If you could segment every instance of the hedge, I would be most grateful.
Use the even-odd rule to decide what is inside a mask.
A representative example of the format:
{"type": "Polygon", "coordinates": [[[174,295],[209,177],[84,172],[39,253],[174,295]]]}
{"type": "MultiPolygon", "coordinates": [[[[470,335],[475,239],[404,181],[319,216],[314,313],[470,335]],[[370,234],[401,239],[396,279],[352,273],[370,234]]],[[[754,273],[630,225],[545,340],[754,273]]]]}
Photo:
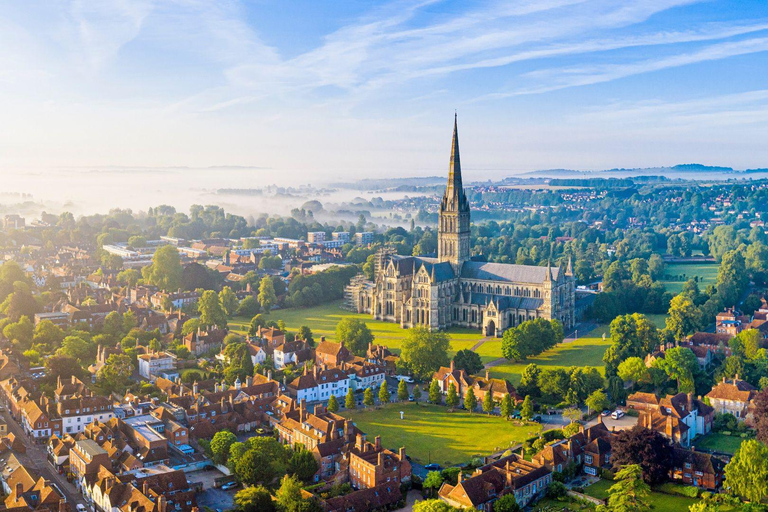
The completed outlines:
{"type": "Polygon", "coordinates": [[[671,494],[680,495],[693,498],[698,498],[700,490],[697,487],[681,485],[668,482],[658,486],[657,490],[664,493],[671,494]]]}

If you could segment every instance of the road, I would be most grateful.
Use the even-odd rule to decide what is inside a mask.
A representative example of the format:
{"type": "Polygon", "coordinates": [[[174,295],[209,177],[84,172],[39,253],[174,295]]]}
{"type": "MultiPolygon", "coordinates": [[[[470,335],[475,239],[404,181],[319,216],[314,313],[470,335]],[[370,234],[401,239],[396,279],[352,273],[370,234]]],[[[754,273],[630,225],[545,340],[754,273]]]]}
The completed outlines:
{"type": "Polygon", "coordinates": [[[78,504],[86,504],[83,498],[73,485],[69,483],[64,475],[60,475],[51,465],[48,461],[45,445],[39,445],[25,434],[22,428],[7,411],[2,411],[2,416],[6,422],[10,431],[15,435],[17,439],[23,441],[27,449],[26,454],[15,454],[23,465],[38,475],[56,484],[63,493],[73,512],[78,504]]]}

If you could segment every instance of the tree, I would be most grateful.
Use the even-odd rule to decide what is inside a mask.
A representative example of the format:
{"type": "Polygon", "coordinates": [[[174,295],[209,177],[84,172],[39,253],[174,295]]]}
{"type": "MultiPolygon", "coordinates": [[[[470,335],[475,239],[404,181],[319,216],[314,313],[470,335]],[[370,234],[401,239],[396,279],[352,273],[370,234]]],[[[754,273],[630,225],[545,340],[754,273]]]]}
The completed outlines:
{"type": "Polygon", "coordinates": [[[301,482],[295,477],[284,475],[281,485],[275,494],[279,512],[322,512],[322,508],[314,497],[308,499],[303,496],[301,482]]]}
{"type": "Polygon", "coordinates": [[[236,312],[237,316],[246,317],[252,317],[258,314],[260,306],[256,299],[252,295],[248,295],[240,301],[236,312]]]}
{"type": "Polygon", "coordinates": [[[495,408],[496,404],[493,398],[492,392],[487,391],[483,397],[482,406],[483,411],[487,413],[487,414],[491,414],[495,408]]]}
{"type": "Polygon", "coordinates": [[[233,462],[235,467],[234,472],[239,481],[246,485],[254,485],[260,483],[271,483],[280,475],[286,472],[288,463],[286,450],[280,442],[273,438],[267,437],[253,437],[248,440],[244,447],[238,447],[239,443],[233,444],[230,449],[230,466],[233,462]],[[246,450],[240,455],[236,452],[246,450]]]}
{"type": "Polygon", "coordinates": [[[585,400],[585,404],[588,408],[588,415],[590,410],[598,412],[607,408],[610,403],[607,396],[603,390],[601,389],[595,391],[585,400]]]}
{"type": "Polygon", "coordinates": [[[227,328],[227,315],[216,292],[212,290],[207,290],[203,292],[198,303],[198,311],[200,315],[200,323],[201,327],[206,328],[215,326],[221,328],[227,328]]]}
{"type": "Polygon", "coordinates": [[[308,326],[301,326],[297,332],[296,339],[303,340],[312,345],[314,344],[313,334],[311,330],[308,326]]]}
{"type": "Polygon", "coordinates": [[[153,255],[152,264],[142,269],[142,275],[147,282],[158,287],[163,290],[174,291],[180,288],[181,284],[182,271],[183,271],[179,254],[177,248],[171,245],[166,245],[157,249],[153,255]]]}
{"type": "Polygon", "coordinates": [[[64,331],[59,327],[47,320],[43,320],[35,327],[32,341],[34,344],[43,345],[49,348],[57,347],[64,340],[64,331]]]}
{"type": "Polygon", "coordinates": [[[502,398],[500,406],[500,413],[503,418],[508,419],[512,414],[513,410],[513,406],[511,396],[509,393],[505,393],[502,398]]]}
{"type": "Polygon", "coordinates": [[[305,482],[310,482],[319,469],[319,466],[312,452],[301,447],[293,452],[288,462],[288,473],[295,476],[305,482]]]}
{"type": "Polygon", "coordinates": [[[390,402],[390,394],[388,389],[386,379],[381,383],[378,395],[380,404],[386,404],[390,402]]]}
{"type": "Polygon", "coordinates": [[[399,401],[404,401],[408,400],[409,396],[407,385],[405,381],[401,379],[398,385],[397,396],[397,397],[399,401]]]}
{"type": "Polygon", "coordinates": [[[514,493],[509,493],[504,495],[496,501],[493,505],[493,512],[519,512],[522,510],[516,501],[514,493]]]}
{"type": "Polygon", "coordinates": [[[569,407],[564,410],[562,414],[564,418],[568,419],[570,423],[580,420],[582,417],[582,413],[580,409],[576,407],[569,407]]]}
{"type": "Polygon", "coordinates": [[[258,301],[262,309],[265,313],[269,313],[272,307],[277,301],[273,282],[270,276],[264,276],[261,280],[259,287],[258,301]]]}
{"type": "Polygon", "coordinates": [[[264,486],[250,486],[242,489],[237,492],[234,497],[234,501],[238,512],[275,512],[276,509],[270,493],[264,486]]]}
{"type": "Polygon", "coordinates": [[[331,394],[328,400],[327,409],[330,412],[334,413],[338,412],[339,408],[339,404],[335,395],[331,394]]]}
{"type": "Polygon", "coordinates": [[[366,323],[361,320],[353,318],[344,318],[337,324],[336,331],[336,338],[338,342],[343,343],[353,353],[360,356],[365,356],[369,346],[373,341],[374,337],[366,323]]]}
{"type": "Polygon", "coordinates": [[[525,421],[530,421],[533,417],[534,411],[533,402],[530,395],[526,395],[521,407],[521,418],[525,421]]]}
{"type": "Polygon", "coordinates": [[[446,403],[449,407],[454,408],[458,405],[459,401],[459,396],[458,396],[456,387],[452,381],[449,385],[446,396],[446,403]]]}
{"type": "Polygon", "coordinates": [[[99,370],[98,377],[100,385],[106,390],[113,391],[124,389],[127,385],[134,371],[134,367],[130,356],[123,354],[111,354],[107,360],[104,366],[99,370]]]}
{"type": "Polygon", "coordinates": [[[3,335],[23,349],[30,348],[33,339],[34,327],[32,322],[28,316],[21,316],[17,322],[7,324],[3,329],[3,335]]]}
{"type": "Polygon", "coordinates": [[[523,322],[516,327],[506,330],[502,338],[502,353],[506,359],[519,361],[540,353],[562,342],[564,337],[562,325],[556,320],[547,320],[543,318],[536,319],[523,322]]]}
{"type": "Polygon", "coordinates": [[[213,461],[218,464],[226,464],[228,458],[231,445],[237,441],[235,434],[228,430],[223,430],[216,433],[213,437],[210,444],[210,448],[213,455],[213,461]]]}
{"type": "Polygon", "coordinates": [[[745,440],[741,445],[725,468],[725,487],[735,494],[753,503],[759,503],[768,496],[768,446],[756,440],[745,440]]]}
{"type": "Polygon", "coordinates": [[[468,349],[462,349],[456,353],[453,359],[454,363],[454,367],[458,370],[464,370],[469,375],[473,375],[481,371],[484,366],[478,353],[468,349]]]}
{"type": "Polygon", "coordinates": [[[611,511],[620,512],[642,512],[651,510],[648,500],[650,493],[650,487],[643,479],[643,471],[638,464],[624,466],[621,470],[616,473],[615,478],[616,483],[608,489],[608,506],[611,511]]]}
{"type": "Polygon", "coordinates": [[[409,329],[403,341],[400,355],[402,360],[407,363],[415,375],[423,379],[429,378],[442,366],[447,366],[449,362],[448,351],[450,347],[450,338],[447,333],[440,331],[432,331],[420,326],[409,329]]]}
{"type": "Polygon", "coordinates": [[[473,389],[469,388],[465,394],[464,401],[464,405],[465,409],[469,411],[470,413],[474,412],[477,407],[478,402],[475,394],[473,389]]]}
{"type": "Polygon", "coordinates": [[[521,377],[521,381],[517,391],[524,395],[530,395],[537,398],[540,394],[539,382],[540,370],[536,364],[531,363],[524,368],[521,377]]]}
{"type": "Polygon", "coordinates": [[[412,394],[414,398],[415,401],[417,402],[421,399],[422,393],[419,385],[417,383],[413,388],[412,394]]]}
{"type": "Polygon", "coordinates": [[[239,303],[237,297],[233,291],[229,286],[225,286],[219,293],[219,300],[222,307],[225,313],[228,317],[232,317],[236,314],[239,303]]]}
{"type": "Polygon", "coordinates": [[[679,294],[672,299],[666,321],[666,327],[674,336],[676,340],[681,340],[696,330],[701,325],[701,312],[695,305],[690,297],[683,294],[679,294]]]}
{"type": "Polygon", "coordinates": [[[667,480],[672,463],[672,452],[669,447],[669,442],[658,432],[638,425],[631,429],[621,431],[611,438],[612,456],[612,462],[616,468],[627,465],[639,464],[642,470],[644,480],[651,485],[659,484],[667,480]]]}
{"type": "Polygon", "coordinates": [[[350,387],[347,393],[345,400],[345,408],[349,410],[354,410],[356,407],[356,403],[354,393],[351,387],[350,387]]]}
{"type": "Polygon", "coordinates": [[[690,348],[686,347],[675,347],[665,351],[665,357],[654,361],[654,367],[664,370],[670,379],[676,379],[679,392],[690,393],[695,392],[695,378],[700,372],[700,367],[696,356],[690,348]]]}
{"type": "Polygon", "coordinates": [[[71,357],[77,359],[82,363],[88,363],[95,355],[95,348],[92,344],[78,336],[67,336],[63,341],[60,349],[57,351],[57,355],[62,355],[71,357]]]}
{"type": "Polygon", "coordinates": [[[60,377],[63,381],[69,379],[73,376],[83,379],[85,375],[85,372],[77,360],[68,356],[54,355],[45,360],[45,364],[47,377],[51,382],[56,382],[60,377]]]}
{"type": "Polygon", "coordinates": [[[135,269],[127,269],[118,273],[116,277],[118,283],[126,285],[130,287],[135,287],[141,277],[141,273],[135,269]]]}
{"type": "Polygon", "coordinates": [[[428,490],[431,496],[434,496],[435,492],[441,487],[444,481],[442,476],[439,471],[430,471],[427,475],[422,484],[423,488],[428,490]]]}
{"type": "Polygon", "coordinates": [[[606,351],[603,357],[605,365],[605,375],[609,378],[617,374],[619,363],[631,357],[642,357],[655,350],[659,342],[659,335],[658,330],[648,318],[640,314],[629,314],[616,317],[611,323],[610,327],[611,339],[611,344],[606,351]]]}
{"type": "Polygon", "coordinates": [[[416,501],[413,505],[412,512],[456,512],[463,509],[457,509],[438,499],[431,499],[429,500],[416,501]]]}
{"type": "Polygon", "coordinates": [[[433,379],[430,384],[429,393],[428,398],[430,403],[436,404],[440,404],[442,401],[442,393],[440,389],[439,384],[437,380],[433,379]]]}
{"type": "Polygon", "coordinates": [[[639,357],[630,357],[619,363],[617,371],[618,375],[623,381],[635,383],[646,380],[648,377],[648,369],[646,366],[644,361],[639,357]]]}
{"type": "Polygon", "coordinates": [[[754,409],[753,417],[754,419],[754,424],[757,435],[756,436],[758,440],[765,444],[768,444],[768,386],[757,393],[753,401],[754,409]]]}
{"type": "Polygon", "coordinates": [[[373,406],[375,402],[374,401],[374,397],[373,392],[371,388],[366,388],[364,392],[363,404],[368,407],[373,406]]]}

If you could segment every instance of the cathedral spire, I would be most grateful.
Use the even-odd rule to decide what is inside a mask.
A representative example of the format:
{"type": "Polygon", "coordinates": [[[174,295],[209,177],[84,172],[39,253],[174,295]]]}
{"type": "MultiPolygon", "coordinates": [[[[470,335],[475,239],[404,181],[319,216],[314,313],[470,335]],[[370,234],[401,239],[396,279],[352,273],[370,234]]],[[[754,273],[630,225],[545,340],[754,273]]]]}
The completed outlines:
{"type": "Polygon", "coordinates": [[[450,197],[454,195],[461,195],[463,192],[463,188],[461,171],[459,145],[457,123],[457,113],[455,113],[454,127],[453,134],[449,170],[448,183],[446,192],[446,196],[450,197]]]}

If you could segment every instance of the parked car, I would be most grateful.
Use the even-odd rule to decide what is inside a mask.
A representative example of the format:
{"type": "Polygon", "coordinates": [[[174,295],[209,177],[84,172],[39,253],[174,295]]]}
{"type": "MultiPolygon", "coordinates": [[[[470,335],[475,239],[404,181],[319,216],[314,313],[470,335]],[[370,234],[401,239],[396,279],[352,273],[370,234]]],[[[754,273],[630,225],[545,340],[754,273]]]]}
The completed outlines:
{"type": "Polygon", "coordinates": [[[440,471],[441,469],[440,465],[435,463],[431,463],[423,467],[426,468],[424,469],[431,471],[440,471]]]}
{"type": "Polygon", "coordinates": [[[612,413],[611,416],[613,419],[617,420],[621,418],[625,415],[624,411],[618,410],[618,409],[612,413]]]}
{"type": "Polygon", "coordinates": [[[514,419],[521,419],[521,415],[519,411],[514,411],[511,416],[514,419]]]}
{"type": "Polygon", "coordinates": [[[87,511],[87,508],[82,504],[78,504],[77,503],[76,508],[78,512],[83,512],[87,511]]]}
{"type": "Polygon", "coordinates": [[[411,402],[413,402],[415,400],[413,395],[409,395],[408,401],[409,400],[411,402]]]}
{"type": "Polygon", "coordinates": [[[414,382],[414,380],[412,377],[404,375],[397,375],[395,378],[399,381],[404,381],[409,384],[414,382]]]}
{"type": "Polygon", "coordinates": [[[542,421],[542,417],[539,415],[537,415],[532,418],[532,421],[539,423],[543,422],[542,421]]]}
{"type": "Polygon", "coordinates": [[[607,409],[606,409],[602,411],[601,416],[606,417],[610,415],[611,415],[611,411],[607,409]]]}
{"type": "Polygon", "coordinates": [[[224,484],[221,488],[223,490],[228,490],[236,488],[239,484],[239,483],[235,481],[224,484]]]}

